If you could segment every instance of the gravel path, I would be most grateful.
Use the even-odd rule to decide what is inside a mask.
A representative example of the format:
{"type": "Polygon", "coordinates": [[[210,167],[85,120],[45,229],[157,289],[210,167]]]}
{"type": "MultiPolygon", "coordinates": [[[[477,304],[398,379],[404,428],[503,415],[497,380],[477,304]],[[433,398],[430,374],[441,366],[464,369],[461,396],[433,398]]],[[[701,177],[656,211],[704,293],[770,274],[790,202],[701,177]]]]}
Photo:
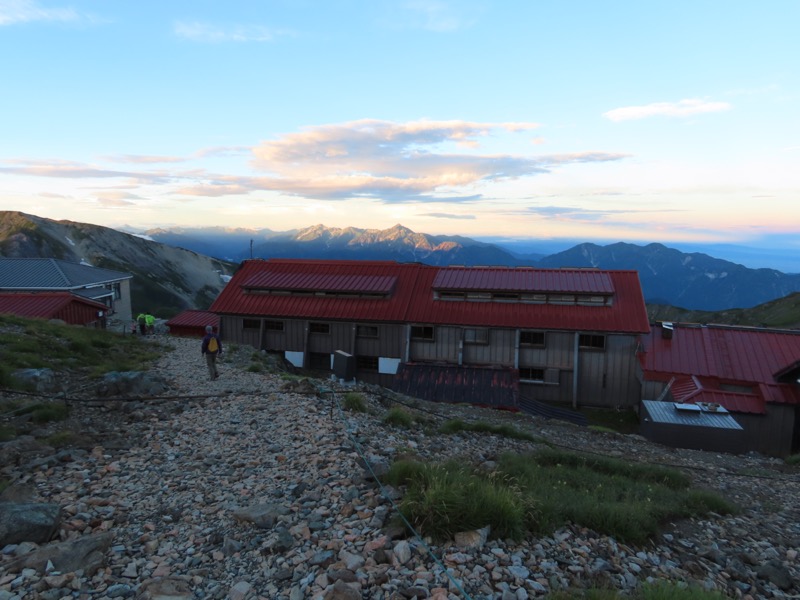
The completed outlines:
{"type": "Polygon", "coordinates": [[[398,430],[379,423],[391,404],[373,388],[361,387],[372,414],[342,413],[332,407],[330,395],[292,386],[278,376],[248,372],[231,357],[222,357],[220,379],[209,382],[197,340],[176,339],[154,370],[169,382],[170,394],[205,397],[177,400],[80,404],[73,417],[102,444],[9,470],[30,501],[60,504],[64,515],[57,539],[71,543],[108,532],[112,540],[97,571],[45,572],[32,568],[11,568],[32,546],[25,543],[3,548],[0,600],[140,598],[322,599],[489,598],[522,600],[564,589],[604,584],[627,592],[650,580],[688,581],[739,598],[797,597],[800,592],[798,474],[778,460],[666,449],[634,436],[600,433],[567,424],[475,408],[414,402],[427,418],[438,421],[453,417],[508,422],[556,445],[639,461],[665,463],[687,469],[699,484],[717,489],[745,509],[737,515],[670,524],[658,539],[636,548],[588,530],[571,527],[517,544],[491,539],[482,544],[477,532],[453,545],[433,546],[414,538],[404,539],[390,522],[394,507],[363,466],[365,456],[378,474],[398,453],[410,451],[438,461],[449,456],[489,464],[503,451],[529,451],[533,444],[487,434],[425,435],[420,429],[398,430]]]}

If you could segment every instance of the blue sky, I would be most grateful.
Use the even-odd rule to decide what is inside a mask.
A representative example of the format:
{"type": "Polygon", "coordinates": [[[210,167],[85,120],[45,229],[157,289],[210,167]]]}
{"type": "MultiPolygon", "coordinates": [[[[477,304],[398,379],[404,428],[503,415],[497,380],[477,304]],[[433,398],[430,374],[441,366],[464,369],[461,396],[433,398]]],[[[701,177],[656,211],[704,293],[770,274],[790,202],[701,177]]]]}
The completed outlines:
{"type": "Polygon", "coordinates": [[[129,2],[49,0],[0,0],[0,209],[119,227],[223,225],[287,230],[318,224],[384,229],[399,223],[424,233],[523,238],[742,245],[800,251],[800,1],[654,2],[423,0],[213,2],[209,1],[129,2]]]}

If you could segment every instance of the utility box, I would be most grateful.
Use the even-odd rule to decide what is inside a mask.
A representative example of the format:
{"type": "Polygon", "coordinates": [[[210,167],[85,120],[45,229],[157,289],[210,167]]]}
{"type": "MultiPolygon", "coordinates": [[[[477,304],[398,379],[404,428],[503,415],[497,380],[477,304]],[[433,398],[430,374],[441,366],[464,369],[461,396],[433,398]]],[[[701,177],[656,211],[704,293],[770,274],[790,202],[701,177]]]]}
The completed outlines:
{"type": "Polygon", "coordinates": [[[355,377],[355,357],[352,355],[339,350],[334,353],[333,362],[333,372],[337,379],[347,382],[352,381],[355,377]]]}

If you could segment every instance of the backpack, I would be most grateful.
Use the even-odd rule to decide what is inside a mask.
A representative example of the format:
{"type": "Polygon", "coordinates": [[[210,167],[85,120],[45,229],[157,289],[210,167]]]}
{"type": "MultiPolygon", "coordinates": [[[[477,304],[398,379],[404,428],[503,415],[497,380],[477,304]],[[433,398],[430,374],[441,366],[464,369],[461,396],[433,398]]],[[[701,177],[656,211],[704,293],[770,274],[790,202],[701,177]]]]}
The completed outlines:
{"type": "Polygon", "coordinates": [[[219,347],[219,345],[216,337],[212,336],[209,340],[207,348],[207,351],[213,353],[218,351],[219,347]]]}

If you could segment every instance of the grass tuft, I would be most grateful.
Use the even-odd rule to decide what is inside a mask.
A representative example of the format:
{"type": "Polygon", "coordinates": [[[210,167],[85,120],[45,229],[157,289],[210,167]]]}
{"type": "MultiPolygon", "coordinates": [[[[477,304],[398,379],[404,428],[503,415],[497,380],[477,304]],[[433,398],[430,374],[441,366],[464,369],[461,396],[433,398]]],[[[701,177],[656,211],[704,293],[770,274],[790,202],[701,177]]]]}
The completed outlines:
{"type": "Polygon", "coordinates": [[[344,408],[352,412],[356,412],[363,413],[367,412],[367,406],[363,394],[356,392],[347,392],[345,395],[343,404],[344,408]]]}
{"type": "Polygon", "coordinates": [[[409,428],[414,424],[414,419],[411,414],[399,407],[392,407],[383,419],[383,424],[404,428],[409,428]]]}
{"type": "Polygon", "coordinates": [[[451,537],[457,532],[491,525],[494,535],[518,539],[526,533],[547,534],[570,523],[616,537],[627,542],[642,543],[655,535],[665,520],[705,515],[710,512],[725,514],[735,512],[736,507],[710,491],[689,489],[690,479],[678,470],[552,450],[543,450],[535,453],[502,455],[498,471],[488,474],[468,469],[463,463],[451,462],[440,465],[423,463],[415,460],[399,460],[393,464],[387,476],[387,483],[407,488],[400,509],[410,523],[423,534],[441,540],[451,537]]]}

